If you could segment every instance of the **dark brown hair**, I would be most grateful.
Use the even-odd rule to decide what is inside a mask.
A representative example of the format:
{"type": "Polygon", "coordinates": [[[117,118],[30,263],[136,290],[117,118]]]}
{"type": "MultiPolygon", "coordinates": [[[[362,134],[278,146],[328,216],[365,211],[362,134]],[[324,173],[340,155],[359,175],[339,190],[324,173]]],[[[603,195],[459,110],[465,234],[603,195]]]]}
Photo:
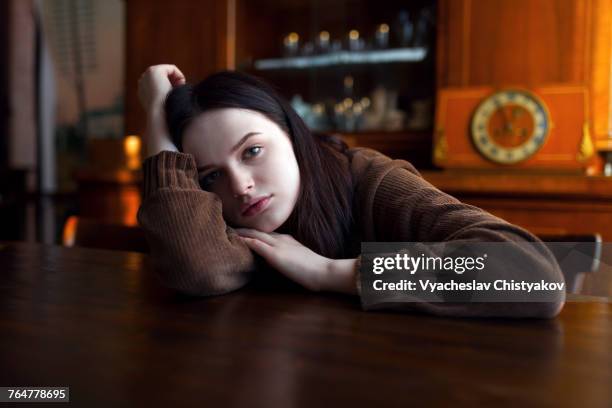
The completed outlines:
{"type": "Polygon", "coordinates": [[[183,151],[182,140],[184,131],[193,119],[200,114],[212,109],[227,108],[247,109],[261,113],[274,122],[289,135],[300,171],[301,181],[300,196],[292,214],[286,224],[280,228],[279,232],[292,233],[296,239],[316,252],[326,257],[337,258],[345,256],[348,250],[348,240],[352,224],[352,184],[348,165],[346,145],[337,138],[312,134],[303,121],[286,100],[276,92],[274,88],[262,80],[243,73],[224,71],[212,75],[196,85],[185,84],[174,88],[168,95],[165,105],[167,123],[172,140],[179,150],[183,151]]]}

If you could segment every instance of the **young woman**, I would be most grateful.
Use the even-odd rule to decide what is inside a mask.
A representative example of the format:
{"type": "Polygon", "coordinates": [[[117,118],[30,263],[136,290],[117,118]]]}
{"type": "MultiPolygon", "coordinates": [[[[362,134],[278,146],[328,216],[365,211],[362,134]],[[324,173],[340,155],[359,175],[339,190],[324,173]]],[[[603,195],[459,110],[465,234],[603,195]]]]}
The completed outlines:
{"type": "MultiPolygon", "coordinates": [[[[268,85],[248,75],[232,72],[217,73],[194,86],[186,84],[184,75],[174,65],[159,65],[148,68],[139,81],[139,97],[148,117],[145,149],[143,202],[137,217],[147,236],[159,275],[166,285],[189,294],[205,296],[226,293],[243,287],[257,271],[254,253],[259,255],[273,268],[288,278],[313,291],[330,291],[362,296],[359,283],[360,245],[362,241],[401,242],[539,242],[533,235],[482,210],[459,202],[428,184],[408,162],[391,159],[371,149],[349,149],[338,140],[313,135],[286,101],[268,85]]],[[[475,316],[551,317],[559,313],[565,298],[561,295],[553,302],[525,303],[441,303],[415,302],[404,306],[442,315],[475,316]]],[[[531,260],[530,278],[563,281],[559,267],[547,250],[523,254],[531,260]]],[[[373,308],[389,306],[388,302],[365,302],[373,308]]]]}

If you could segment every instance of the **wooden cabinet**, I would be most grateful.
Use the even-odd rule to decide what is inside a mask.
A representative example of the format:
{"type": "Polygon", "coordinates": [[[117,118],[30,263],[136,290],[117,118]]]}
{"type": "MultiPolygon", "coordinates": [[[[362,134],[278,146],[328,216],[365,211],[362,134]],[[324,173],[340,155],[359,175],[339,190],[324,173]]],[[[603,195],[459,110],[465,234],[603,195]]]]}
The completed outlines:
{"type": "Polygon", "coordinates": [[[546,86],[583,86],[587,89],[589,129],[599,150],[607,149],[612,129],[611,90],[610,85],[612,54],[612,3],[608,0],[441,0],[439,5],[438,28],[437,80],[439,88],[499,87],[515,85],[531,88],[546,86]]]}
{"type": "Polygon", "coordinates": [[[554,174],[478,171],[424,171],[421,175],[431,183],[445,192],[454,196],[462,201],[484,209],[508,221],[521,226],[539,235],[591,234],[600,233],[604,241],[612,241],[612,178],[600,176],[588,176],[558,173],[554,174]]]}
{"type": "Polygon", "coordinates": [[[136,87],[138,78],[148,65],[173,62],[180,67],[190,81],[196,81],[215,71],[223,69],[238,69],[260,76],[272,83],[290,100],[299,95],[310,112],[316,112],[323,123],[321,130],[308,123],[315,130],[346,135],[349,143],[373,147],[393,156],[405,158],[425,167],[431,163],[431,135],[435,94],[435,0],[422,0],[407,2],[392,0],[342,0],[326,3],[309,0],[266,0],[254,2],[246,0],[160,1],[126,0],[126,91],[126,132],[140,134],[145,126],[143,114],[138,102],[136,87]],[[290,33],[298,34],[299,40],[293,59],[284,52],[283,39],[290,33]],[[373,108],[376,104],[386,106],[377,123],[373,108]],[[379,33],[386,34],[388,43],[376,40],[379,33]],[[324,32],[327,37],[326,49],[319,41],[324,32]],[[355,110],[343,121],[345,109],[355,110]],[[400,41],[399,32],[406,29],[406,38],[400,41]],[[368,119],[369,126],[362,125],[368,119]]]}

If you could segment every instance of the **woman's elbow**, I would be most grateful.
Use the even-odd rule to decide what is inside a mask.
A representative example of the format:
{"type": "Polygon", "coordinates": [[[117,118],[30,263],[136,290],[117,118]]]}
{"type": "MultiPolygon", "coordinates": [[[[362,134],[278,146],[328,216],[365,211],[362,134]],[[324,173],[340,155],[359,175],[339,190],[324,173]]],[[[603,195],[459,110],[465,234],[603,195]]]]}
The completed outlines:
{"type": "Polygon", "coordinates": [[[188,267],[176,268],[158,268],[158,275],[165,286],[187,295],[194,296],[211,296],[220,295],[235,291],[243,287],[249,282],[252,272],[252,268],[245,266],[241,268],[230,268],[226,265],[221,265],[217,268],[209,266],[205,268],[188,267]]]}
{"type": "Polygon", "coordinates": [[[534,308],[537,313],[534,317],[545,318],[553,318],[559,315],[565,304],[565,290],[555,295],[553,299],[549,301],[543,302],[537,302],[538,306],[534,308]]]}
{"type": "Polygon", "coordinates": [[[559,315],[565,304],[566,296],[566,289],[565,278],[561,269],[555,258],[550,253],[545,258],[545,262],[542,263],[540,268],[534,268],[540,271],[539,276],[540,280],[546,283],[556,283],[561,284],[561,287],[545,292],[545,298],[540,302],[534,302],[532,311],[537,314],[533,317],[548,318],[553,318],[559,315]]]}

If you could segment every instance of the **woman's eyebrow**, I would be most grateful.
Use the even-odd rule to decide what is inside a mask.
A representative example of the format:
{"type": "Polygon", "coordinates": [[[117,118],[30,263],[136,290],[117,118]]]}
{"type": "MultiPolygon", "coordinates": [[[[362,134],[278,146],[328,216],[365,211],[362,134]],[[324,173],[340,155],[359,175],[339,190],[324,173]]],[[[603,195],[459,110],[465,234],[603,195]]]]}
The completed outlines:
{"type": "MultiPolygon", "coordinates": [[[[260,132],[249,132],[244,136],[231,148],[230,153],[234,153],[237,150],[251,137],[260,134],[260,132]]],[[[214,165],[207,165],[203,166],[197,167],[197,171],[200,172],[204,171],[210,168],[214,167],[214,165]]]]}
{"type": "Polygon", "coordinates": [[[232,147],[231,152],[232,153],[239,149],[250,137],[256,135],[261,134],[258,132],[249,132],[238,141],[234,147],[232,147]]]}

